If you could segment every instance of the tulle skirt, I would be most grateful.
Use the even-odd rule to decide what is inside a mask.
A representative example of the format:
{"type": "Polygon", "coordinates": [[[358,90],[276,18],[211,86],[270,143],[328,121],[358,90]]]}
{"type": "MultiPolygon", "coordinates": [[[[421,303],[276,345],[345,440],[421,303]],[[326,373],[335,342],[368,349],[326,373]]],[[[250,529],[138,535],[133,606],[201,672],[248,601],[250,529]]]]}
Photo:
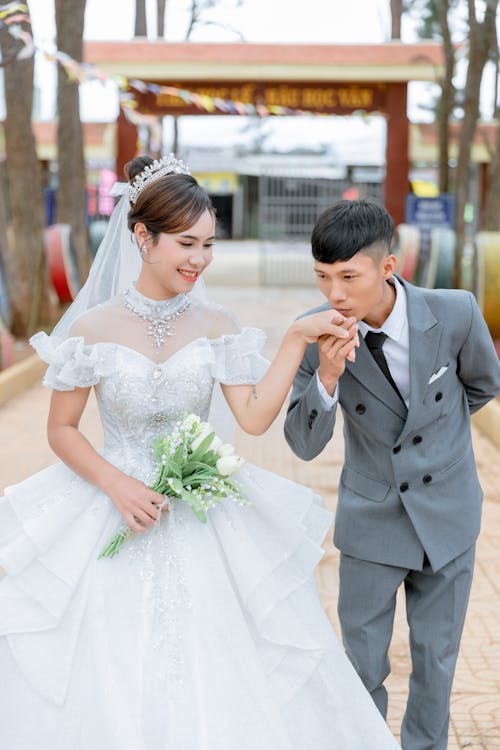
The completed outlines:
{"type": "Polygon", "coordinates": [[[0,564],[6,573],[0,581],[0,747],[4,750],[285,750],[390,750],[398,747],[339,644],[320,605],[313,574],[322,553],[321,543],[332,519],[311,490],[247,464],[238,477],[251,506],[226,503],[210,510],[208,522],[203,525],[183,503],[176,504],[155,529],[130,539],[115,558],[99,559],[99,553],[122,523],[118,513],[104,493],[73,474],[64,464],[57,464],[8,489],[0,504],[0,564]]]}

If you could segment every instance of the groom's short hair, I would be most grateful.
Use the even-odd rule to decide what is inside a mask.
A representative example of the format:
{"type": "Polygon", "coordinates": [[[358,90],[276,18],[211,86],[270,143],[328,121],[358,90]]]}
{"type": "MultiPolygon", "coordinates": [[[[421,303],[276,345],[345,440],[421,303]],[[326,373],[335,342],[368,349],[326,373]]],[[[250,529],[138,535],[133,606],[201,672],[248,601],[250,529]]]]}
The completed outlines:
{"type": "Polygon", "coordinates": [[[373,256],[377,260],[390,249],[394,226],[394,221],[385,208],[375,200],[341,200],[323,212],[318,219],[314,227],[311,239],[313,256],[315,260],[325,263],[331,263],[348,260],[357,253],[361,251],[373,256]]]}

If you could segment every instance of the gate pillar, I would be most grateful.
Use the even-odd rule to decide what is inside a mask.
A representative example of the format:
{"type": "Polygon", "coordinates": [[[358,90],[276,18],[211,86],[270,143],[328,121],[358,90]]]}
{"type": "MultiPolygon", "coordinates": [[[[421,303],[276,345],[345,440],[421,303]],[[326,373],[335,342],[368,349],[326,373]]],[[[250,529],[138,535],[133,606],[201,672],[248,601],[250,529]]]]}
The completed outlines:
{"type": "Polygon", "coordinates": [[[409,123],[407,115],[407,83],[387,83],[386,111],[387,119],[386,169],[384,198],[385,206],[394,219],[396,225],[404,221],[404,205],[405,197],[410,188],[409,183],[409,123]]]}
{"type": "Polygon", "coordinates": [[[137,150],[137,144],[138,138],[137,127],[126,118],[120,107],[119,115],[117,119],[117,127],[116,172],[118,180],[125,180],[124,165],[135,157],[137,150]]]}

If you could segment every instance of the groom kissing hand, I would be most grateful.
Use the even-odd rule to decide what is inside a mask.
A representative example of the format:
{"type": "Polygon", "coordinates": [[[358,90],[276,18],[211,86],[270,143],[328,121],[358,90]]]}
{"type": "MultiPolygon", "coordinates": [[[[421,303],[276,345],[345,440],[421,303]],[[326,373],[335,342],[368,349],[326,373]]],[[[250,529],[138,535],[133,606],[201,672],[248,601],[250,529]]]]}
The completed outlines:
{"type": "Polygon", "coordinates": [[[346,652],[383,716],[387,714],[387,692],[383,684],[390,671],[388,652],[392,636],[397,590],[404,585],[412,664],[408,702],[401,732],[403,750],[446,750],[451,688],[472,579],[475,541],[479,532],[482,496],[472,451],[470,416],[500,391],[500,366],[491,337],[472,294],[461,290],[432,290],[414,287],[395,274],[396,258],[390,251],[394,223],[385,209],[375,201],[339,201],[320,216],[311,237],[318,286],[328,302],[319,309],[333,308],[345,318],[342,325],[350,334],[348,340],[327,336],[309,345],[295,380],[285,426],[286,440],[300,458],[310,460],[324,449],[333,434],[338,404],[344,417],[345,459],[340,481],[333,542],[340,550],[339,618],[346,652]]]}

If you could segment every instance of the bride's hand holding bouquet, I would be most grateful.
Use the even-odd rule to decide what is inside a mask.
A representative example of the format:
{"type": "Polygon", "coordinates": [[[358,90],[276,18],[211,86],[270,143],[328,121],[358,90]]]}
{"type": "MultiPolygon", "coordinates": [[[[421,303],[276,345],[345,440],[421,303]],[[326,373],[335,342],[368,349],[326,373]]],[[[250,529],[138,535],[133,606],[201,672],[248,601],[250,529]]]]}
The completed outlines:
{"type": "Polygon", "coordinates": [[[150,489],[142,483],[130,477],[125,477],[108,493],[126,522],[118,531],[101,553],[99,557],[112,557],[118,553],[125,541],[138,532],[143,532],[160,521],[162,512],[170,509],[172,501],[183,501],[189,506],[200,521],[206,523],[208,509],[226,499],[242,505],[248,504],[236,483],[228,477],[238,472],[245,461],[236,454],[232,445],[223,443],[207,422],[203,422],[197,415],[189,414],[174,426],[170,433],[155,440],[154,448],[159,470],[157,479],[150,489]]]}

